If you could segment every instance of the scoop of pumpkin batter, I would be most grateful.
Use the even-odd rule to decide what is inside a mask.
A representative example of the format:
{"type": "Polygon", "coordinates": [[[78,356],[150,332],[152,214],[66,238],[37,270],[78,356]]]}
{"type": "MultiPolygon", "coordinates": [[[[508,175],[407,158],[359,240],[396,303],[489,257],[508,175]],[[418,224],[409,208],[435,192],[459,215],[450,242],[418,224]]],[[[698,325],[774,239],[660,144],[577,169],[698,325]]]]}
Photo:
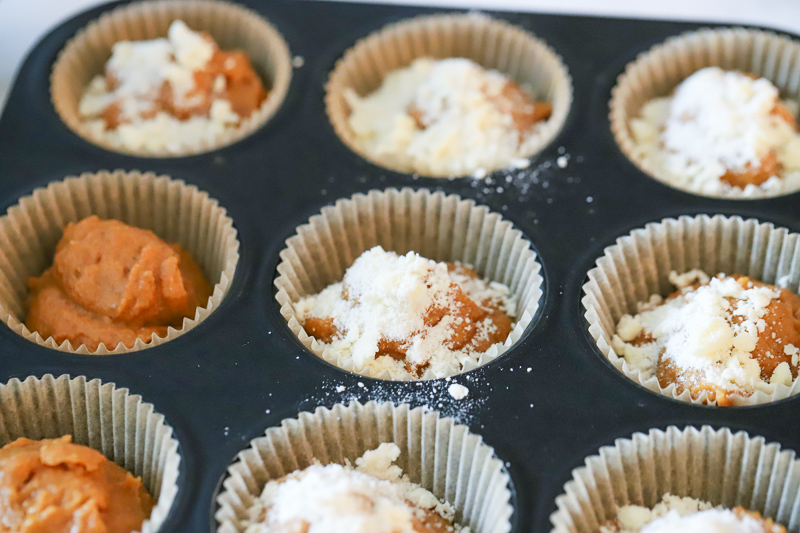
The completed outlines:
{"type": "Polygon", "coordinates": [[[21,438],[0,449],[0,533],[127,533],[140,530],[142,522],[149,517],[154,504],[140,480],[93,449],[72,443],[69,435],[61,438],[37,441],[21,438]]]}
{"type": "Polygon", "coordinates": [[[148,342],[153,333],[164,336],[169,326],[180,328],[184,318],[193,316],[197,307],[205,305],[212,291],[196,262],[177,244],[167,244],[150,231],[132,227],[115,220],[104,220],[91,216],[77,223],[68,225],[57,247],[53,265],[41,277],[28,280],[31,291],[26,327],[46,338],[52,336],[58,344],[68,339],[76,347],[83,344],[93,351],[102,343],[109,349],[121,343],[130,348],[138,338],[148,342]]]}

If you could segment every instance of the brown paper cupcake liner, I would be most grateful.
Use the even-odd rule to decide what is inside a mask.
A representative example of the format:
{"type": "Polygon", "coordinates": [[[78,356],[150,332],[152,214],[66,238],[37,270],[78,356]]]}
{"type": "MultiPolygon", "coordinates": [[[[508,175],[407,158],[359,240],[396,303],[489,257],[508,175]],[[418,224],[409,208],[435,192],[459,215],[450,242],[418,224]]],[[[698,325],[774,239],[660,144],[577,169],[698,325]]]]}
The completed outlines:
{"type": "Polygon", "coordinates": [[[0,319],[19,335],[42,346],[67,352],[97,355],[114,354],[140,350],[167,342],[193,328],[218,308],[230,286],[239,257],[239,244],[233,222],[222,207],[205,193],[181,181],[149,173],[117,171],[110,172],[87,173],[55,182],[24,197],[0,219],[0,319]],[[170,328],[165,338],[154,335],[148,343],[138,339],[133,347],[101,345],[91,353],[85,345],[74,346],[67,340],[58,345],[52,337],[45,338],[25,326],[28,295],[28,279],[41,275],[52,263],[56,246],[67,224],[78,221],[91,215],[105,219],[115,219],[130,225],[151,230],[167,242],[177,242],[194,258],[213,288],[213,293],[206,305],[197,309],[193,317],[184,319],[181,329],[170,328]]]}
{"type": "MultiPolygon", "coordinates": [[[[635,149],[635,143],[629,126],[632,119],[638,116],[643,105],[654,98],[667,96],[678,84],[695,72],[707,67],[716,66],[726,70],[733,70],[751,73],[769,80],[778,88],[782,98],[796,101],[800,100],[800,42],[766,31],[741,28],[721,28],[717,29],[704,29],[673,37],[641,54],[625,68],[624,73],[620,75],[612,92],[609,117],[613,134],[620,148],[631,161],[652,177],[673,186],[655,170],[647,167],[635,149]]],[[[774,194],[787,194],[795,191],[785,190],[774,194]]],[[[734,190],[727,196],[738,194],[734,190]]],[[[687,191],[696,194],[704,194],[696,191],[687,191]]]]}
{"type": "Polygon", "coordinates": [[[287,44],[276,28],[253,11],[231,3],[214,0],[158,0],[132,3],[108,12],[82,30],[71,39],[60,53],[54,65],[51,77],[51,97],[56,110],[66,125],[81,137],[108,150],[147,157],[171,157],[191,155],[227,146],[253,133],[273,116],[285,98],[292,76],[291,56],[287,44]],[[269,93],[261,106],[236,128],[227,130],[212,141],[198,147],[184,145],[175,150],[133,151],[110,143],[105,137],[94,134],[82,120],[79,114],[79,102],[93,76],[103,73],[115,42],[148,40],[166,36],[171,22],[181,19],[193,30],[205,32],[212,36],[222,50],[244,50],[269,93]]]}
{"type": "Polygon", "coordinates": [[[512,514],[510,479],[493,450],[466,427],[423,408],[412,409],[406,404],[377,403],[373,401],[366,404],[354,402],[347,405],[337,404],[330,409],[321,406],[313,412],[303,412],[296,418],[283,420],[280,427],[269,428],[264,436],[254,439],[229,468],[217,501],[219,507],[216,516],[218,533],[240,533],[244,532],[249,509],[258,498],[267,482],[307,467],[317,461],[322,464],[355,462],[364,452],[375,449],[382,443],[393,442],[402,450],[397,463],[412,481],[452,504],[456,510],[455,523],[469,527],[473,533],[507,533],[511,530],[510,518],[512,514]]]}
{"type": "Polygon", "coordinates": [[[156,533],[166,518],[178,492],[178,475],[181,459],[172,429],[154,409],[152,404],[143,402],[141,397],[111,383],[101,383],[99,379],[89,380],[83,377],[70,378],[67,374],[56,378],[48,374],[41,378],[29,377],[23,381],[15,379],[0,385],[0,447],[21,437],[37,440],[71,435],[75,443],[90,447],[102,453],[109,459],[142,479],[142,483],[157,503],[153,509],[150,518],[143,523],[141,533],[156,533]]]}
{"type": "MultiPolygon", "coordinates": [[[[359,370],[347,359],[338,359],[327,346],[308,335],[297,318],[293,305],[301,299],[318,293],[330,284],[342,281],[346,269],[364,252],[376,246],[402,254],[413,250],[424,257],[438,261],[459,262],[471,265],[482,278],[507,285],[517,300],[516,324],[504,344],[493,346],[483,354],[476,367],[494,360],[518,341],[536,313],[542,293],[541,267],[531,245],[509,221],[470,200],[423,189],[404,189],[375,190],[337,201],[335,205],[326,207],[297,230],[297,234],[286,241],[287,247],[280,253],[281,261],[277,268],[279,276],[275,280],[276,298],[291,330],[306,347],[319,357],[345,370],[381,379],[404,380],[407,376],[386,372],[374,376],[368,366],[359,370]]],[[[475,367],[453,369],[450,375],[468,371],[475,367]]],[[[435,379],[429,369],[421,379],[435,379]]]]}
{"type": "MultiPolygon", "coordinates": [[[[800,285],[800,235],[756,220],[733,217],[700,215],[695,217],[667,218],[658,223],[651,223],[618,239],[616,244],[605,249],[603,255],[588,274],[589,281],[583,286],[584,296],[582,300],[590,332],[600,350],[618,370],[634,381],[652,391],[680,400],[699,404],[708,403],[705,391],[698,399],[692,399],[688,389],[678,395],[674,385],[662,389],[655,377],[646,378],[640,371],[630,368],[624,358],[615,353],[611,342],[622,314],[637,314],[637,303],[647,301],[652,294],[667,295],[675,290],[668,278],[671,271],[682,273],[694,269],[701,269],[712,276],[722,272],[746,275],[769,284],[779,285],[797,293],[800,285]]],[[[738,401],[743,405],[763,404],[785,398],[800,392],[800,380],[795,379],[791,387],[780,384],[770,386],[772,393],[758,391],[738,401]]]]}
{"type": "Polygon", "coordinates": [[[739,506],[756,511],[782,525],[791,533],[800,532],[800,463],[792,450],[782,450],[778,443],[766,443],[764,437],[753,437],[742,431],[735,433],[726,428],[716,430],[708,426],[680,429],[672,425],[665,430],[653,429],[646,434],[637,432],[629,439],[617,439],[614,445],[601,448],[598,454],[587,458],[584,466],[573,470],[572,480],[565,484],[564,493],[556,499],[557,510],[550,518],[555,533],[597,533],[601,525],[616,518],[619,507],[626,505],[638,505],[652,508],[667,493],[678,496],[695,498],[728,508],[739,506]]]}
{"type": "MultiPolygon", "coordinates": [[[[388,73],[409,66],[415,59],[426,57],[441,59],[453,57],[467,58],[488,69],[496,69],[531,92],[536,99],[552,103],[553,109],[551,117],[540,125],[535,138],[528,145],[528,153],[522,154],[525,158],[533,156],[553,140],[564,124],[572,101],[572,81],[567,69],[560,58],[546,43],[529,33],[508,23],[475,13],[423,16],[391,24],[358,41],[335,65],[326,87],[326,107],[329,119],[341,140],[356,153],[380,166],[390,166],[365,152],[348,123],[350,109],[345,97],[345,89],[351,89],[361,96],[365,96],[378,88],[388,73]]],[[[393,168],[401,172],[408,172],[408,168],[393,168]]]]}

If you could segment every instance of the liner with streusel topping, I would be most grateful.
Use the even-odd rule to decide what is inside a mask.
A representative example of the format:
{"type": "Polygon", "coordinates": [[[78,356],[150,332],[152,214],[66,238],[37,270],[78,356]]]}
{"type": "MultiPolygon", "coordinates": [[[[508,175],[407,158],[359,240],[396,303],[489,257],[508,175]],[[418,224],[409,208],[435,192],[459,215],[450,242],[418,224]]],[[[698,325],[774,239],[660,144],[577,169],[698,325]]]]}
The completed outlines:
{"type": "Polygon", "coordinates": [[[224,209],[206,193],[181,181],[149,173],[119,171],[88,173],[55,182],[24,197],[0,219],[0,315],[0,319],[17,334],[42,346],[67,352],[96,355],[114,354],[140,350],[164,343],[195,327],[219,307],[231,284],[239,257],[239,243],[233,222],[224,209]],[[133,347],[106,347],[101,344],[97,350],[89,351],[86,345],[74,346],[67,340],[58,345],[52,337],[45,338],[25,326],[28,296],[28,279],[41,275],[53,262],[53,254],[67,224],[81,220],[94,214],[103,219],[115,219],[132,226],[148,229],[167,242],[176,242],[194,258],[214,291],[205,306],[199,307],[191,318],[185,318],[180,329],[170,327],[165,338],[154,335],[148,343],[138,339],[133,347]]]}
{"type": "Polygon", "coordinates": [[[73,442],[93,448],[136,476],[141,477],[144,486],[156,502],[149,518],[142,525],[141,533],[156,533],[165,520],[178,493],[178,476],[181,458],[173,430],[151,404],[144,402],[140,396],[132,394],[125,388],[119,388],[113,383],[103,383],[98,379],[90,380],[84,377],[54,376],[48,374],[41,378],[29,377],[23,381],[15,379],[0,385],[0,447],[22,437],[37,440],[71,435],[73,442]]]}
{"type": "Polygon", "coordinates": [[[772,519],[794,533],[800,525],[800,464],[794,451],[782,449],[778,443],[767,443],[763,437],[753,437],[742,431],[735,433],[726,428],[716,430],[708,426],[680,428],[671,425],[664,430],[653,429],[646,433],[634,433],[631,438],[621,438],[585,460],[585,466],[573,470],[571,480],[565,484],[563,494],[556,499],[557,510],[550,517],[554,533],[597,533],[601,525],[616,518],[618,509],[626,505],[637,505],[652,508],[667,493],[677,496],[699,499],[724,508],[742,507],[772,519]]]}
{"type": "MultiPolygon", "coordinates": [[[[378,88],[387,74],[395,70],[409,66],[415,59],[426,57],[437,59],[460,57],[469,59],[488,69],[496,69],[532,93],[537,100],[552,103],[552,115],[538,127],[535,140],[527,143],[528,151],[523,157],[533,156],[553,140],[564,124],[572,102],[572,86],[571,77],[561,59],[546,43],[529,33],[504,21],[494,19],[481,13],[422,16],[389,25],[358,41],[337,63],[329,78],[326,88],[326,105],[328,117],[341,140],[356,153],[370,160],[371,156],[363,150],[347,121],[351,112],[344,93],[350,88],[363,97],[378,88]]],[[[380,161],[372,161],[376,164],[383,165],[380,161]]]]}
{"type": "MultiPolygon", "coordinates": [[[[337,201],[297,229],[297,234],[286,241],[286,248],[280,253],[281,261],[277,268],[276,298],[291,330],[305,346],[318,356],[343,369],[379,379],[406,380],[408,376],[387,371],[375,376],[367,365],[364,369],[353,368],[352,359],[339,358],[327,346],[308,335],[299,320],[293,305],[303,298],[320,292],[330,284],[342,281],[345,271],[365,251],[380,244],[385,250],[405,254],[410,250],[435,261],[459,262],[471,265],[480,277],[507,285],[518,304],[513,328],[504,344],[495,344],[480,356],[476,367],[492,361],[518,341],[536,313],[542,293],[541,267],[531,245],[509,221],[470,200],[462,200],[459,196],[406,188],[381,191],[375,190],[337,201]]],[[[448,374],[453,375],[473,368],[454,368],[448,374]]],[[[428,369],[421,379],[435,378],[428,369]]]]}
{"type": "Polygon", "coordinates": [[[231,144],[253,133],[275,114],[286,96],[292,76],[291,56],[287,44],[274,26],[254,12],[243,7],[222,1],[198,0],[179,1],[173,0],[129,3],[104,14],[73,37],[60,53],[54,65],[51,77],[51,98],[60,117],[73,131],[85,139],[109,150],[151,157],[176,157],[209,151],[231,144]],[[105,64],[111,55],[113,45],[118,42],[148,40],[166,36],[171,22],[182,19],[192,30],[207,33],[214,39],[222,50],[238,49],[245,52],[268,93],[261,106],[235,128],[227,130],[210,143],[197,147],[186,146],[142,152],[132,152],[112,144],[102,137],[94,134],[82,120],[79,114],[79,103],[92,78],[103,72],[105,64]]]}
{"type": "MultiPolygon", "coordinates": [[[[778,88],[781,98],[800,102],[800,42],[768,31],[742,28],[720,28],[695,31],[671,38],[643,53],[630,63],[619,77],[612,92],[609,117],[613,134],[620,148],[631,161],[653,177],[670,184],[653,169],[647,168],[637,151],[630,125],[631,120],[639,115],[643,106],[652,99],[666,96],[691,74],[706,67],[716,66],[725,70],[740,71],[766,78],[778,88]]],[[[759,192],[754,196],[771,196],[796,192],[785,188],[759,192]]],[[[725,197],[750,198],[740,189],[732,188],[725,197]]]]}
{"type": "MultiPolygon", "coordinates": [[[[700,404],[708,403],[705,391],[696,399],[692,399],[688,389],[679,395],[674,384],[662,389],[655,376],[647,378],[641,371],[630,368],[625,360],[615,352],[612,342],[619,319],[625,314],[637,314],[637,303],[646,302],[654,294],[665,296],[675,291],[669,280],[670,272],[682,273],[698,268],[713,276],[719,273],[746,275],[762,282],[783,287],[797,293],[800,285],[800,235],[755,220],[733,217],[700,215],[695,217],[682,217],[649,224],[618,239],[616,244],[605,249],[603,255],[588,274],[588,282],[583,286],[584,296],[582,300],[590,333],[603,355],[621,372],[629,378],[650,390],[679,400],[700,404]]],[[[800,392],[800,379],[795,379],[791,386],[773,384],[766,386],[770,393],[758,390],[748,397],[738,397],[737,404],[750,405],[772,402],[800,392]]]]}
{"type": "Polygon", "coordinates": [[[452,505],[456,511],[455,522],[475,533],[508,533],[511,529],[511,506],[510,478],[492,449],[465,426],[422,407],[411,409],[408,404],[377,403],[373,401],[365,404],[354,402],[348,405],[336,404],[332,408],[320,407],[313,412],[302,412],[295,418],[283,420],[280,426],[267,429],[265,435],[254,439],[229,468],[217,500],[218,508],[216,515],[218,533],[240,533],[244,531],[249,509],[258,498],[267,483],[317,462],[324,464],[349,462],[355,465],[355,460],[382,443],[395,443],[402,452],[396,463],[411,480],[452,505]]]}

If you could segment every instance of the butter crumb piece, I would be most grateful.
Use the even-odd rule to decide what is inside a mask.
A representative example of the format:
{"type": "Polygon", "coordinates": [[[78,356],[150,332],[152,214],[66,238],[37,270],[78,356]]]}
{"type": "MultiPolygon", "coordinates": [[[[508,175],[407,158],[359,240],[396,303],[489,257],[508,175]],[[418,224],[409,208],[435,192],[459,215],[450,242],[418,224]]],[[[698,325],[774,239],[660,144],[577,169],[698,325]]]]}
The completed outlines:
{"type": "Polygon", "coordinates": [[[469,390],[468,388],[462,385],[456,383],[452,383],[448,389],[448,393],[455,399],[460,401],[467,397],[469,390]]]}
{"type": "Polygon", "coordinates": [[[770,379],[770,384],[782,384],[787,386],[791,386],[793,379],[790,367],[788,363],[784,361],[779,364],[775,369],[770,379]]]}

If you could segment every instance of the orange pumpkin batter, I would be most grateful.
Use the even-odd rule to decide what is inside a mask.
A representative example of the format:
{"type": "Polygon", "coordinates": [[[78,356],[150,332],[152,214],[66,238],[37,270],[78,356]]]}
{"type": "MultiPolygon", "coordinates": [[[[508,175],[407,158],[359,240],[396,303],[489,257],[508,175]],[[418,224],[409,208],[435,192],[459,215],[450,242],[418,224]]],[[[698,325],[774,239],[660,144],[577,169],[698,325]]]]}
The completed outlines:
{"type": "Polygon", "coordinates": [[[127,533],[140,530],[142,524],[150,515],[154,502],[140,480],[93,449],[71,443],[70,435],[61,438],[35,441],[23,437],[0,449],[0,533],[127,533]]]}
{"type": "Polygon", "coordinates": [[[150,231],[132,227],[115,220],[101,220],[94,215],[76,223],[68,225],[57,247],[53,265],[40,278],[30,278],[29,285],[31,291],[26,326],[44,338],[53,337],[58,344],[68,339],[74,347],[84,344],[93,351],[102,343],[110,349],[121,343],[130,348],[138,338],[149,342],[153,333],[164,336],[169,326],[180,328],[184,318],[194,316],[196,308],[206,305],[212,290],[196,262],[177,244],[167,244],[150,231]]]}

